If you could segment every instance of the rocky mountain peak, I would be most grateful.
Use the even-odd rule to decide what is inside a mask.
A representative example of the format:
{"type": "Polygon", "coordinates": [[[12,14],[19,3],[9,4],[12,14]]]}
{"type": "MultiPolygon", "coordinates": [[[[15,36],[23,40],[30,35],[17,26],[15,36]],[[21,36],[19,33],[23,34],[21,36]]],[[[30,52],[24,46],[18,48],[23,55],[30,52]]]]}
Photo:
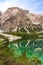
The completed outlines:
{"type": "Polygon", "coordinates": [[[29,18],[30,16],[31,21],[35,24],[39,24],[39,19],[38,15],[34,14],[35,13],[30,13],[29,18]]]}
{"type": "Polygon", "coordinates": [[[25,29],[27,31],[29,30],[29,31],[32,31],[35,30],[36,32],[37,30],[39,31],[42,30],[43,27],[43,24],[42,23],[43,23],[43,15],[37,15],[38,14],[30,13],[28,10],[23,10],[24,9],[18,8],[18,7],[12,7],[7,9],[2,15],[2,20],[1,23],[2,23],[1,29],[5,30],[5,31],[12,31],[12,30],[16,30],[16,31],[19,30],[20,31],[22,28],[25,29]],[[42,23],[41,22],[42,22],[42,23]]]}
{"type": "Polygon", "coordinates": [[[9,10],[20,9],[17,7],[10,7],[12,8],[8,8],[9,10]]]}
{"type": "Polygon", "coordinates": [[[2,12],[0,10],[0,25],[2,21],[2,12]]]}
{"type": "Polygon", "coordinates": [[[2,16],[2,12],[0,10],[0,16],[2,16]]]}

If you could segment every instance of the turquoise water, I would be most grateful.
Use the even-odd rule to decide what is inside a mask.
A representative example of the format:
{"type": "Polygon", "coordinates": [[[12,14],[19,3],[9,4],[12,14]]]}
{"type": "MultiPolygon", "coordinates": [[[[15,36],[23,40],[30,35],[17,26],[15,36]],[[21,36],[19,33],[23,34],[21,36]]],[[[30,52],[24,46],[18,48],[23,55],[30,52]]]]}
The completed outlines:
{"type": "Polygon", "coordinates": [[[16,41],[11,43],[10,45],[9,43],[9,47],[10,49],[13,53],[14,58],[17,58],[22,57],[23,53],[26,57],[27,59],[28,57],[28,59],[33,57],[38,58],[41,62],[42,64],[40,65],[43,65],[43,39],[33,39],[29,40],[25,39],[20,39],[22,40],[16,40],[16,41]]]}

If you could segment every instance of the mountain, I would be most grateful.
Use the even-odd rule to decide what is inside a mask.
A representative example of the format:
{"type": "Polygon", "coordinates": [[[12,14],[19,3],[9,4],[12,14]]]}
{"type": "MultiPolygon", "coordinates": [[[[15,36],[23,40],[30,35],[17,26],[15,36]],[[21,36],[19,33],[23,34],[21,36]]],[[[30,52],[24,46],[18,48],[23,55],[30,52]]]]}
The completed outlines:
{"type": "Polygon", "coordinates": [[[0,24],[1,24],[2,12],[0,10],[0,24]]]}
{"type": "Polygon", "coordinates": [[[31,13],[27,10],[24,10],[17,7],[12,7],[10,8],[9,8],[2,14],[0,22],[1,22],[0,27],[1,30],[6,31],[16,31],[29,32],[42,31],[43,31],[43,14],[37,15],[33,13],[31,13]]]}

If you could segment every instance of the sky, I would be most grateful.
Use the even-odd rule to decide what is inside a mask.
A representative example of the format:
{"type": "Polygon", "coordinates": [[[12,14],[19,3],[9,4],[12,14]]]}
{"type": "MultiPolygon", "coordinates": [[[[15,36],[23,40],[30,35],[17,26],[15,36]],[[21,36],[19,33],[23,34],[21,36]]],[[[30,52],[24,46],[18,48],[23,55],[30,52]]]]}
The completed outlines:
{"type": "Polygon", "coordinates": [[[23,9],[28,10],[31,12],[37,13],[40,14],[38,13],[43,13],[43,0],[0,0],[0,11],[4,12],[4,10],[5,12],[7,8],[14,7],[18,7],[23,9]]]}

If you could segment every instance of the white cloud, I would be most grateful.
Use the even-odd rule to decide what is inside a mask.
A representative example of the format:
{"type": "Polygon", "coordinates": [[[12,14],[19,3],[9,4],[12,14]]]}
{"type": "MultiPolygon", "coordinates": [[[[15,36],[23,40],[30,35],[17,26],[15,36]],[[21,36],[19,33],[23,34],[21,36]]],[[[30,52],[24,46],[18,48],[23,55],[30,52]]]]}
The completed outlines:
{"type": "MultiPolygon", "coordinates": [[[[21,8],[30,10],[32,12],[37,12],[37,9],[41,7],[40,6],[42,2],[43,1],[35,0],[6,0],[2,2],[0,0],[0,9],[3,13],[7,8],[14,6],[12,7],[16,6],[21,8]]],[[[41,10],[40,11],[41,13],[41,10]]]]}
{"type": "Polygon", "coordinates": [[[4,1],[0,2],[0,11],[4,12],[7,8],[14,6],[18,6],[16,4],[16,2],[20,0],[6,0],[3,2],[4,1]]]}
{"type": "Polygon", "coordinates": [[[11,6],[10,2],[3,2],[5,3],[0,3],[0,9],[2,12],[6,10],[7,8],[11,6]]]}

